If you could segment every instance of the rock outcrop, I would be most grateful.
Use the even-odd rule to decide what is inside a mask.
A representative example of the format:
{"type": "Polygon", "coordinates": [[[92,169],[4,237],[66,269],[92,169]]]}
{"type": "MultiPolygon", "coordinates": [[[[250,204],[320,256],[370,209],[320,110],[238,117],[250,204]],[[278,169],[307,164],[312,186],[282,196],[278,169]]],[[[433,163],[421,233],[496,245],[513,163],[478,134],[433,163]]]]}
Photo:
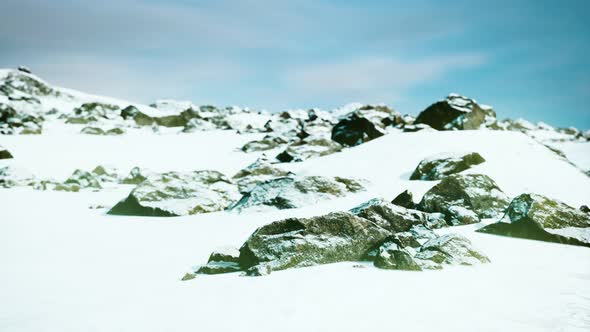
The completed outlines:
{"type": "Polygon", "coordinates": [[[478,129],[483,126],[492,125],[496,120],[496,115],[492,108],[488,106],[479,104],[474,100],[466,97],[455,94],[451,94],[445,99],[437,102],[431,105],[418,115],[414,123],[417,124],[426,124],[435,129],[440,130],[449,130],[456,129],[461,130],[474,129],[478,129]]]}
{"type": "Polygon", "coordinates": [[[287,176],[264,181],[257,184],[238,201],[230,210],[240,212],[246,209],[264,210],[269,209],[283,209],[296,208],[317,203],[321,201],[344,196],[351,193],[355,193],[364,190],[364,186],[363,181],[359,180],[336,177],[310,176],[301,177],[297,176],[287,176]]]}
{"type": "Polygon", "coordinates": [[[427,212],[436,212],[443,213],[447,222],[451,225],[456,225],[476,223],[483,218],[491,218],[500,217],[509,203],[508,198],[492,179],[485,175],[479,174],[455,174],[444,178],[426,193],[418,205],[418,209],[427,212]]]}
{"type": "Polygon", "coordinates": [[[150,176],[145,180],[137,185],[126,198],[115,205],[108,213],[118,215],[159,216],[180,216],[224,210],[239,198],[237,187],[225,176],[219,172],[206,170],[184,173],[169,172],[150,176]]]}
{"type": "Polygon", "coordinates": [[[480,232],[514,237],[561,243],[586,246],[590,246],[590,215],[564,203],[538,194],[522,194],[513,199],[506,211],[504,218],[499,222],[488,225],[478,230],[480,232]]]}
{"type": "Polygon", "coordinates": [[[5,148],[1,146],[0,147],[0,159],[12,159],[13,157],[13,155],[5,148]]]}
{"type": "Polygon", "coordinates": [[[485,162],[485,159],[479,154],[475,152],[469,153],[444,153],[432,156],[421,161],[410,177],[410,180],[439,180],[449,175],[458,173],[468,169],[475,165],[485,162]]]}

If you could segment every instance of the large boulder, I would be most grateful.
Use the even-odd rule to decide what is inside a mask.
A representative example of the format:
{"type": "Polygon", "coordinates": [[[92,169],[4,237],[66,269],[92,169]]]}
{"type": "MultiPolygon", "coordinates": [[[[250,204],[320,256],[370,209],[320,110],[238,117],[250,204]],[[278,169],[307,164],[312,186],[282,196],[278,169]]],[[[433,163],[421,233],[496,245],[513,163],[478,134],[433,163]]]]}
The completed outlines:
{"type": "Polygon", "coordinates": [[[537,194],[522,194],[513,199],[506,211],[504,218],[499,222],[488,225],[478,230],[480,232],[514,237],[561,243],[579,245],[590,246],[590,214],[584,212],[559,201],[537,194]]]}
{"type": "Polygon", "coordinates": [[[414,260],[412,256],[409,252],[402,248],[394,242],[387,242],[381,246],[374,261],[374,266],[383,269],[403,270],[420,271],[422,270],[418,264],[414,260]]]}
{"type": "Polygon", "coordinates": [[[432,239],[425,243],[418,251],[414,257],[418,265],[426,269],[441,269],[441,264],[460,265],[470,265],[490,262],[489,258],[479,250],[477,250],[467,238],[458,234],[447,234],[442,236],[432,239]]]}
{"type": "Polygon", "coordinates": [[[261,157],[254,162],[238,172],[232,177],[237,183],[240,193],[246,193],[251,191],[257,184],[274,178],[283,177],[289,175],[290,173],[279,168],[272,166],[265,157],[261,157]]]}
{"type": "Polygon", "coordinates": [[[170,172],[151,176],[136,186],[126,198],[115,205],[108,213],[118,215],[159,216],[180,216],[224,210],[239,198],[237,187],[225,176],[219,172],[207,170],[183,173],[170,172]]]}
{"type": "Polygon", "coordinates": [[[437,102],[431,105],[418,115],[414,123],[417,124],[426,124],[435,129],[440,130],[446,130],[457,129],[461,130],[472,129],[477,129],[483,126],[492,125],[496,120],[496,115],[492,108],[488,106],[479,104],[475,100],[455,94],[451,94],[445,99],[437,102]]]}
{"type": "Polygon", "coordinates": [[[455,225],[477,223],[483,218],[491,218],[500,217],[509,203],[508,198],[504,193],[490,177],[480,174],[455,174],[444,178],[426,193],[418,205],[418,209],[428,212],[439,212],[444,214],[447,221],[450,225],[455,225]]]}
{"type": "Polygon", "coordinates": [[[297,208],[312,204],[364,190],[364,186],[363,181],[359,180],[336,177],[312,176],[299,177],[297,176],[287,176],[273,179],[258,183],[235,204],[229,209],[235,211],[240,212],[246,209],[262,210],[273,209],[282,209],[297,208]]]}
{"type": "Polygon", "coordinates": [[[244,244],[241,248],[239,262],[242,269],[246,270],[258,265],[268,266],[273,271],[296,267],[301,267],[345,261],[357,261],[362,259],[370,249],[382,242],[390,235],[388,231],[368,220],[346,212],[337,212],[322,216],[310,218],[291,218],[271,223],[256,230],[244,244]]]}
{"type": "Polygon", "coordinates": [[[331,138],[338,143],[345,146],[355,146],[379,137],[384,135],[384,131],[366,118],[354,113],[339,121],[333,128],[331,138]]]}
{"type": "Polygon", "coordinates": [[[485,159],[479,154],[475,152],[469,153],[446,153],[438,154],[422,160],[416,168],[410,177],[410,180],[439,180],[449,175],[461,172],[474,166],[485,162],[485,159]]]}

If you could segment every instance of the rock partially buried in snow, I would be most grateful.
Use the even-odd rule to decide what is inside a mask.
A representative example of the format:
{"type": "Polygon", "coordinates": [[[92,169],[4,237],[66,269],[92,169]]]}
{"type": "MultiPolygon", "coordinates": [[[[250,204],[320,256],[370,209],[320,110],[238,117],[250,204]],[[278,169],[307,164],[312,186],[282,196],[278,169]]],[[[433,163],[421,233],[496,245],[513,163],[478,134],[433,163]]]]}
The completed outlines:
{"type": "Polygon", "coordinates": [[[422,268],[429,269],[440,269],[440,264],[461,265],[471,265],[481,263],[486,263],[490,262],[489,258],[478,250],[474,248],[471,242],[464,236],[457,234],[447,234],[430,240],[423,245],[415,256],[416,261],[422,268]]]}
{"type": "Polygon", "coordinates": [[[504,217],[500,222],[488,225],[478,230],[480,232],[522,238],[585,246],[590,246],[590,215],[559,201],[535,194],[522,194],[515,198],[510,204],[504,217]]]}
{"type": "Polygon", "coordinates": [[[278,210],[302,207],[307,205],[311,205],[322,201],[344,196],[351,193],[355,193],[364,190],[364,186],[363,181],[359,180],[336,177],[312,176],[298,177],[300,176],[287,176],[273,179],[258,183],[248,192],[234,205],[229,209],[235,211],[240,212],[246,209],[262,210],[271,209],[278,209],[278,210]]]}
{"type": "Polygon", "coordinates": [[[325,156],[342,150],[342,146],[339,144],[327,138],[308,137],[290,144],[287,148],[276,157],[281,162],[303,161],[311,158],[325,156]]]}
{"type": "Polygon", "coordinates": [[[89,126],[84,128],[81,131],[82,134],[95,135],[121,135],[125,133],[124,129],[118,127],[105,130],[99,127],[93,127],[89,126]]]}
{"type": "Polygon", "coordinates": [[[273,222],[256,230],[241,247],[237,258],[234,252],[212,253],[208,262],[197,270],[195,274],[213,274],[233,272],[240,270],[247,276],[257,276],[269,274],[273,271],[346,261],[372,260],[377,268],[401,270],[441,269],[443,264],[461,264],[466,265],[489,261],[485,255],[473,248],[469,240],[459,235],[437,236],[426,224],[425,213],[417,211],[383,211],[387,209],[405,209],[391,205],[380,199],[375,199],[347,212],[334,212],[326,215],[309,218],[291,218],[273,222]]]}
{"type": "Polygon", "coordinates": [[[241,193],[245,193],[249,192],[259,183],[276,178],[286,176],[290,174],[289,172],[273,166],[269,163],[267,159],[263,156],[245,168],[241,170],[232,177],[237,182],[238,188],[241,193]]]}
{"type": "Polygon", "coordinates": [[[5,148],[1,146],[0,147],[0,159],[12,159],[13,157],[13,155],[5,148]]]}
{"type": "Polygon", "coordinates": [[[444,153],[429,157],[421,161],[410,177],[410,180],[439,180],[449,175],[458,173],[468,169],[475,165],[485,162],[485,159],[479,154],[475,152],[469,153],[444,153]]]}
{"type": "Polygon", "coordinates": [[[500,217],[508,205],[508,198],[492,179],[485,175],[479,174],[454,174],[445,178],[426,193],[418,205],[418,209],[428,212],[439,212],[444,214],[447,221],[450,225],[455,225],[476,223],[482,218],[491,218],[500,217]]]}
{"type": "Polygon", "coordinates": [[[218,211],[223,210],[236,201],[240,197],[237,188],[226,176],[218,172],[205,170],[185,173],[171,172],[150,176],[134,188],[128,196],[113,207],[108,213],[118,215],[157,216],[179,216],[218,211]]]}
{"type": "Polygon", "coordinates": [[[397,196],[391,201],[391,204],[397,205],[408,209],[415,209],[416,205],[413,200],[413,195],[410,191],[406,190],[405,191],[401,193],[397,196]]]}
{"type": "Polygon", "coordinates": [[[461,130],[468,129],[478,129],[483,126],[492,125],[496,120],[496,115],[492,108],[488,106],[478,104],[475,100],[455,94],[451,94],[445,99],[437,102],[431,105],[419,114],[415,120],[415,124],[426,124],[437,130],[446,130],[457,129],[461,130]]]}
{"type": "Polygon", "coordinates": [[[355,146],[384,135],[384,131],[367,119],[352,113],[351,115],[337,123],[333,128],[331,138],[335,141],[345,146],[355,146]]]}

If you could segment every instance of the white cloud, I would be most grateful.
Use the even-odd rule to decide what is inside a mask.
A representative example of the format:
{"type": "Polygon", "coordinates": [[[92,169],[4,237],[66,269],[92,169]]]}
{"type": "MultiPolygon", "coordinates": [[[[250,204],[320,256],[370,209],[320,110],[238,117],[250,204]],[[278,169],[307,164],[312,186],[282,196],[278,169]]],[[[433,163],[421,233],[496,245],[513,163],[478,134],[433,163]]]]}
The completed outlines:
{"type": "Polygon", "coordinates": [[[364,57],[343,61],[299,66],[289,69],[283,77],[287,85],[300,91],[312,94],[333,95],[366,95],[371,96],[382,94],[384,90],[397,91],[413,87],[421,83],[430,81],[458,69],[468,68],[480,65],[485,62],[485,57],[481,55],[452,55],[448,56],[440,56],[417,60],[404,60],[388,57],[364,57]]]}

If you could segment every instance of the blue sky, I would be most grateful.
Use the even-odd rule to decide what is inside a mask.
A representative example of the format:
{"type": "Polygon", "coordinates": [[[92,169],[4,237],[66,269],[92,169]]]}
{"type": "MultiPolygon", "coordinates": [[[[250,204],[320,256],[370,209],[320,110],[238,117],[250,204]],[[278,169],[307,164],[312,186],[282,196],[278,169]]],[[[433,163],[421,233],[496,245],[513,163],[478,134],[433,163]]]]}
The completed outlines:
{"type": "Polygon", "coordinates": [[[104,0],[100,1],[51,0],[1,0],[0,5],[0,67],[13,67],[24,64],[51,83],[86,91],[146,102],[161,98],[188,99],[198,104],[239,105],[275,111],[291,108],[321,107],[328,109],[350,102],[385,103],[403,113],[416,114],[430,104],[451,92],[461,93],[493,106],[500,118],[519,117],[560,126],[590,127],[590,26],[586,17],[590,9],[590,1],[376,1],[330,0],[270,1],[251,0],[219,1],[104,0]]]}

